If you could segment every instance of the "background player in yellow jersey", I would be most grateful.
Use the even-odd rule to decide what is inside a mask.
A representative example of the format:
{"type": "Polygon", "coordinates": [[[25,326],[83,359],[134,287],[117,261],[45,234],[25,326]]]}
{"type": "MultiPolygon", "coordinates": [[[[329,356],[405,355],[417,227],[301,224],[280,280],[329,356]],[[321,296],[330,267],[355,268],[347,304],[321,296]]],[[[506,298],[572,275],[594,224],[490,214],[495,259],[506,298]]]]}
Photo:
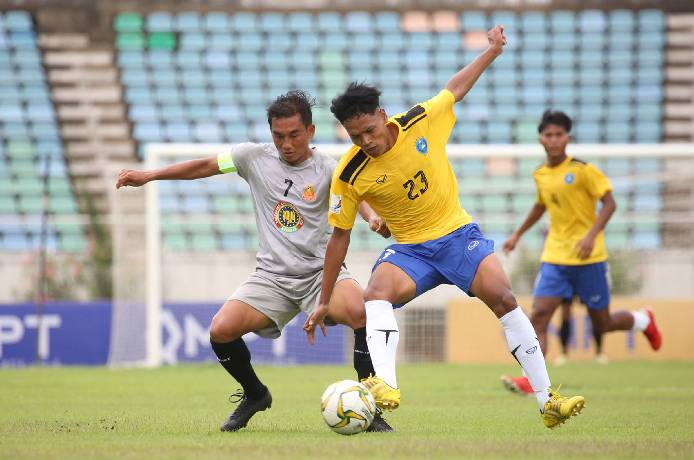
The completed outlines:
{"type": "MultiPolygon", "coordinates": [[[[661,347],[661,336],[656,326],[652,310],[646,307],[641,311],[619,311],[609,314],[610,296],[607,257],[603,230],[616,208],[609,179],[596,167],[566,154],[566,148],[570,140],[571,120],[564,112],[546,111],[539,125],[540,142],[546,150],[546,162],[534,172],[534,177],[537,191],[535,204],[520,227],[504,242],[504,251],[508,253],[514,249],[521,236],[539,220],[545,211],[549,212],[550,226],[541,258],[542,264],[535,283],[532,322],[544,353],[546,346],[547,327],[552,315],[563,299],[577,295],[587,307],[594,329],[602,333],[620,330],[643,331],[654,351],[661,347]],[[598,200],[603,204],[600,212],[596,216],[596,207],[598,200]]],[[[511,390],[527,390],[527,382],[524,377],[511,378],[502,376],[502,381],[511,390]]]]}
{"type": "Polygon", "coordinates": [[[456,179],[446,155],[446,143],[455,122],[453,105],[464,97],[482,73],[501,53],[506,40],[501,25],[488,31],[489,47],[473,61],[451,77],[445,89],[429,100],[415,106],[406,113],[389,118],[379,103],[380,91],[372,86],[354,83],[332,101],[331,111],[346,129],[354,145],[342,158],[333,175],[328,222],[335,227],[325,255],[322,289],[318,307],[306,321],[305,328],[312,341],[316,326],[322,324],[338,273],[346,254],[359,203],[364,200],[385,220],[397,243],[388,247],[376,262],[366,291],[367,341],[376,375],[364,381],[381,408],[394,409],[400,405],[400,391],[396,381],[395,360],[399,331],[392,309],[441,284],[453,284],[483,300],[501,321],[509,349],[528,375],[535,390],[545,425],[552,429],[579,412],[585,403],[583,397],[564,398],[552,391],[543,356],[531,323],[517,303],[511,290],[509,281],[493,251],[493,242],[485,238],[460,204],[456,179]]]}

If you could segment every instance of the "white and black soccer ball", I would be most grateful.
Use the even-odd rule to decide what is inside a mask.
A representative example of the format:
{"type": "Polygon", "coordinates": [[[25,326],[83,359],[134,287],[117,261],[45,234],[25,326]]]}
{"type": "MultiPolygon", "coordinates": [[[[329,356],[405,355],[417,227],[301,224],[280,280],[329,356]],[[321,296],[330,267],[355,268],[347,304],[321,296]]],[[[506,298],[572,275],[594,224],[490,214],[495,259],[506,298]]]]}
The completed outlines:
{"type": "Polygon", "coordinates": [[[332,384],[323,393],[321,401],[321,412],[326,423],[334,432],[344,435],[353,435],[364,431],[370,426],[376,413],[376,404],[374,398],[366,387],[357,381],[343,380],[332,384]]]}

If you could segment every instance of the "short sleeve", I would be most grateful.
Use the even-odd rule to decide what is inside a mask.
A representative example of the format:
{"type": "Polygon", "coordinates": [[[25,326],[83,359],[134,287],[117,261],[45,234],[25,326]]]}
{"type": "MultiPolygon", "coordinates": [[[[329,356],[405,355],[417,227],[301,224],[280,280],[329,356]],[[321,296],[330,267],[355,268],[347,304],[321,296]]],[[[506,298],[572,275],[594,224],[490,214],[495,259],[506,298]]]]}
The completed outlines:
{"type": "Polygon", "coordinates": [[[586,188],[591,196],[598,199],[602,198],[607,192],[612,190],[611,184],[608,178],[602,171],[592,164],[588,163],[584,168],[584,172],[586,180],[586,188]]]}
{"type": "Polygon", "coordinates": [[[335,171],[332,178],[328,217],[328,221],[331,226],[347,230],[353,227],[356,217],[360,200],[350,185],[339,179],[339,174],[335,171]]]}
{"type": "Polygon", "coordinates": [[[246,179],[252,162],[262,148],[263,148],[261,144],[251,143],[240,143],[240,144],[233,146],[231,150],[231,158],[233,165],[240,176],[246,179]]]}
{"type": "Polygon", "coordinates": [[[455,98],[452,92],[447,89],[443,89],[435,96],[422,104],[429,118],[429,127],[441,127],[440,129],[446,133],[446,137],[448,137],[455,123],[456,119],[453,109],[455,102],[455,98]]]}

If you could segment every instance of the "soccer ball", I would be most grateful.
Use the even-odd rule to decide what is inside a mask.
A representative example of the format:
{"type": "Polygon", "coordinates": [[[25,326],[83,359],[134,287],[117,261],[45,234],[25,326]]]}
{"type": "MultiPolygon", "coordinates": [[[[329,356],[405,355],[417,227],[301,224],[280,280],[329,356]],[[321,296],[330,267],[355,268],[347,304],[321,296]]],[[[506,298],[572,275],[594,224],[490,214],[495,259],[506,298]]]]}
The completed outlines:
{"type": "Polygon", "coordinates": [[[334,432],[344,435],[353,435],[366,430],[371,424],[376,413],[376,406],[374,398],[365,386],[358,382],[350,380],[343,380],[332,384],[326,389],[321,398],[321,412],[326,423],[334,432]]]}

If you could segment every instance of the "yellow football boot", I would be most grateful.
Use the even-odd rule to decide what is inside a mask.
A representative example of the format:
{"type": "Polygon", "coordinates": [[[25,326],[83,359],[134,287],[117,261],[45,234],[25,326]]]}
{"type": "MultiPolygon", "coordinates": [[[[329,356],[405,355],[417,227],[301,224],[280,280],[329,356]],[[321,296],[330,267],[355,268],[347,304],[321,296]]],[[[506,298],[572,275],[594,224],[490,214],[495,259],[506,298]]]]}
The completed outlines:
{"type": "Polygon", "coordinates": [[[583,396],[564,397],[560,395],[555,391],[550,388],[550,399],[545,403],[543,415],[542,414],[544,425],[548,428],[553,429],[558,427],[574,416],[578,415],[585,406],[585,400],[583,396]]]}
{"type": "Polygon", "coordinates": [[[376,402],[377,406],[383,410],[393,410],[399,407],[401,395],[400,389],[393,388],[386,383],[380,378],[376,376],[371,376],[362,380],[361,383],[366,386],[373,396],[376,402]]]}

